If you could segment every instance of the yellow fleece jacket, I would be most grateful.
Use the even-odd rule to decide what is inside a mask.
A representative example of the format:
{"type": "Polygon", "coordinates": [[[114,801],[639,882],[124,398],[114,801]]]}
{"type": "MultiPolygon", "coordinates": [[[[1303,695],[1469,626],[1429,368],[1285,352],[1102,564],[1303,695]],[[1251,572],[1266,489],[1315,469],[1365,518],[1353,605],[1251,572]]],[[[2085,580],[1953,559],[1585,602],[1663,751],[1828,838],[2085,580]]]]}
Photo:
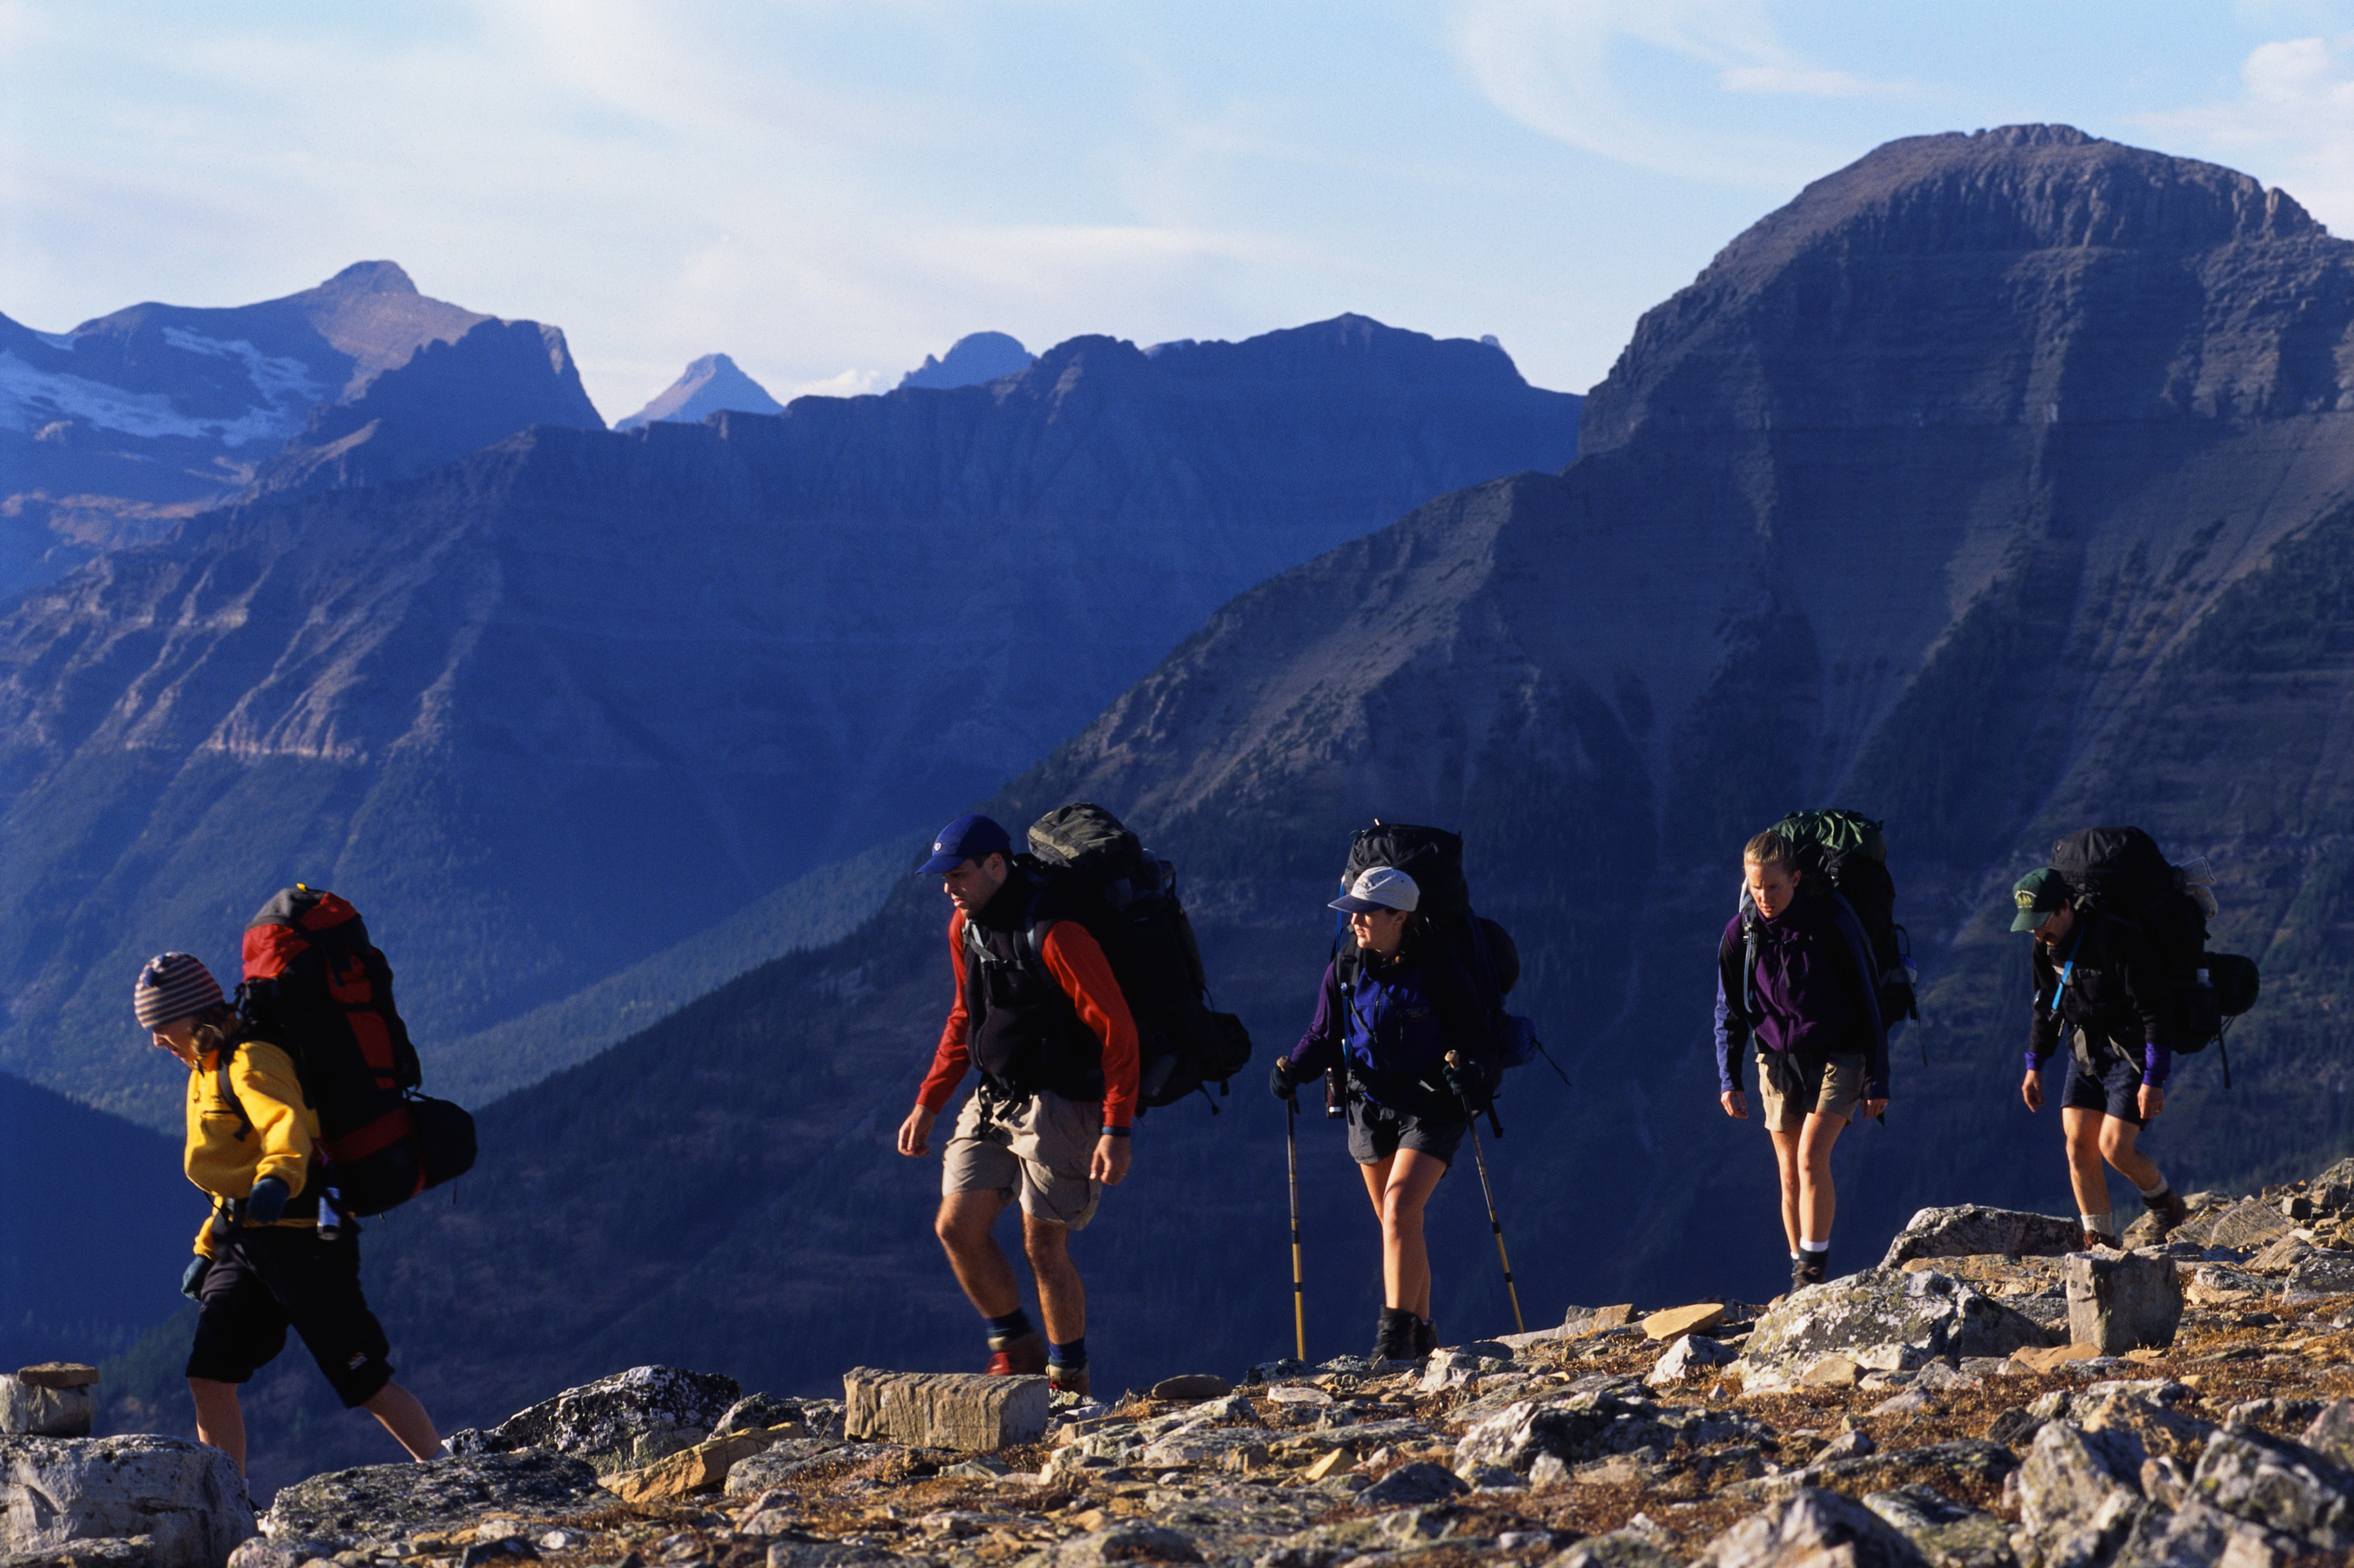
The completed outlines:
{"type": "MultiPolygon", "coordinates": [[[[281,1047],[250,1038],[234,1046],[228,1075],[237,1103],[233,1104],[219,1092],[217,1053],[206,1053],[190,1071],[186,1106],[185,1171],[190,1181],[215,1199],[217,1211],[224,1201],[249,1197],[256,1181],[273,1176],[284,1182],[291,1197],[302,1195],[319,1132],[318,1116],[307,1105],[290,1058],[281,1047]]],[[[216,1256],[210,1216],[197,1234],[194,1250],[208,1257],[216,1256]]],[[[314,1216],[281,1219],[279,1225],[315,1227],[314,1216]]]]}

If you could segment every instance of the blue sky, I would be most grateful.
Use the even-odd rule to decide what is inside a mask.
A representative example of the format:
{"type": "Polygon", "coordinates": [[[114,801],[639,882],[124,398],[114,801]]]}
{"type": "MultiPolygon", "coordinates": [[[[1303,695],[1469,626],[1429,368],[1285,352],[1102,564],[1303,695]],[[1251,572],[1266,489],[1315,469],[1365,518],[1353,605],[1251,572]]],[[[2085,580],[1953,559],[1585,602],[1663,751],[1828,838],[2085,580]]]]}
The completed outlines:
{"type": "Polygon", "coordinates": [[[878,390],[966,331],[1002,329],[1037,348],[1083,332],[1133,338],[1236,337],[1352,310],[1440,335],[1496,334],[1534,383],[1581,391],[1606,373],[1638,314],[1691,279],[1727,239],[1812,180],[1896,136],[2041,120],[2234,166],[2289,190],[2338,233],[2354,235],[2354,0],[1853,4],[1847,0],[1263,0],[1184,4],[626,0],[340,0],[329,5],[0,0],[0,313],[50,332],[143,299],[231,305],[305,288],[355,259],[397,259],[426,291],[475,309],[561,324],[608,418],[632,412],[698,354],[726,351],[775,392],[878,390]]]}

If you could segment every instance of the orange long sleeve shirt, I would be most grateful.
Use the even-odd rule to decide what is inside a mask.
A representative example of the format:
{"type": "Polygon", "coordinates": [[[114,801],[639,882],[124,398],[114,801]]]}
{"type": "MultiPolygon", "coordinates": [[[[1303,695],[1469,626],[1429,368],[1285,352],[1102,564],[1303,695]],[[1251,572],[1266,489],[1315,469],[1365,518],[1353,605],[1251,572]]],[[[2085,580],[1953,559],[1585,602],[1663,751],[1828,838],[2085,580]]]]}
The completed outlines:
{"type": "MultiPolygon", "coordinates": [[[[1139,1072],[1138,1036],[1132,1017],[1100,947],[1079,923],[1066,919],[1051,924],[1040,947],[1046,968],[1073,1004],[1082,1023],[1100,1041],[1105,1089],[1102,1115],[1105,1127],[1128,1128],[1134,1114],[1139,1072]]],[[[917,1103],[937,1114],[944,1108],[970,1064],[968,1034],[970,1022],[965,1003],[965,914],[960,909],[954,913],[947,929],[954,981],[953,999],[930,1070],[918,1091],[917,1103]]]]}

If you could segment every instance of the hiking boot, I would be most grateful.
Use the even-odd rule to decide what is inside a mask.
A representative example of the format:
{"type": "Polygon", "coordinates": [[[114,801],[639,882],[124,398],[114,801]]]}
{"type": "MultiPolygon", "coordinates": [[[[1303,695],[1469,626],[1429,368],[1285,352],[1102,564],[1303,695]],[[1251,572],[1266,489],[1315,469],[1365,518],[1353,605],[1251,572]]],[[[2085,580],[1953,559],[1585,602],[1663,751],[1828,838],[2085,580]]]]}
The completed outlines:
{"type": "Polygon", "coordinates": [[[1380,1312],[1375,1342],[1369,1355],[1374,1361],[1412,1360],[1416,1354],[1417,1317],[1409,1310],[1384,1307],[1380,1312]]]}
{"type": "Polygon", "coordinates": [[[2080,1251],[2090,1251],[2105,1248],[2114,1250],[2119,1246],[2118,1239],[2095,1231],[2085,1230],[2081,1233],[2080,1251]]]}
{"type": "Polygon", "coordinates": [[[1824,1283],[1827,1277],[1827,1253],[1804,1253],[1792,1267],[1791,1283],[1793,1291],[1808,1286],[1824,1283]]]}
{"type": "Polygon", "coordinates": [[[1426,1358],[1438,1348],[1438,1341],[1434,1324],[1418,1317],[1416,1320],[1413,1352],[1416,1358],[1426,1358]]]}
{"type": "Polygon", "coordinates": [[[2155,1201],[2146,1201],[2146,1206],[2155,1220],[2158,1238],[2162,1240],[2190,1218],[2187,1202],[2181,1195],[2169,1189],[2164,1195],[2155,1201]]]}
{"type": "Polygon", "coordinates": [[[1046,1372],[1051,1393],[1070,1393],[1085,1399],[1090,1397],[1090,1384],[1088,1370],[1085,1363],[1068,1364],[1049,1362],[1046,1372]]]}
{"type": "Polygon", "coordinates": [[[996,1347],[985,1370],[990,1375],[1033,1375],[1048,1371],[1045,1345],[1041,1335],[1034,1330],[996,1347]]]}

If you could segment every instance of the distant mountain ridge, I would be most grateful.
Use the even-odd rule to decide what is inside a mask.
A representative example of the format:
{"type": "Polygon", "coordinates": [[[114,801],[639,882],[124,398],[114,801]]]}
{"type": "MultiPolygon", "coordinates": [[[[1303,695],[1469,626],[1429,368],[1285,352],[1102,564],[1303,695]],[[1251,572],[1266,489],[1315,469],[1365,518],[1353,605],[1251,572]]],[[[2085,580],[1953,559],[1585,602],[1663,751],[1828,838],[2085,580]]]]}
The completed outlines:
{"type": "MultiPolygon", "coordinates": [[[[2354,1136],[2333,1012],[2354,976],[2354,797],[2343,720],[2354,693],[2354,418],[2309,356],[2354,343],[2354,247],[2283,219],[2218,232],[2200,215],[2289,207],[2242,177],[2047,127],[1897,142],[1808,190],[1646,319],[1594,404],[1602,435],[1566,472],[1507,477],[1447,496],[1237,596],[1069,742],[987,802],[1010,825],[1072,798],[1109,805],[1178,864],[1220,1002],[1247,1019],[1260,1050],[1220,1118],[1181,1105],[1140,1124],[1134,1172],[1076,1248],[1089,1276],[1090,1356],[1108,1384],[1289,1350],[1282,1112],[1258,1088],[1268,1054],[1297,1038],[1333,932],[1324,908],[1352,830],[1375,816],[1461,828],[1478,905],[1513,930],[1524,965],[1516,993],[1575,1082],[1515,1074],[1487,1153],[1526,1304],[1672,1299],[1701,1287],[1774,1293],[1786,1269],[1766,1139],[1720,1113],[1708,1033],[1717,938],[1733,909],[1741,842],[1792,808],[1838,802],[1885,819],[1900,906],[1927,975],[1926,1022],[1897,1041],[1890,1115],[1841,1139],[1836,1272],[1917,1206],[1966,1200],[2069,1212],[2058,1126],[2018,1105],[2024,947],[2008,929],[2008,887],[2062,829],[2097,819],[2142,821],[2178,856],[2209,852],[2224,874],[2216,945],[2265,963],[2266,998],[2232,1037],[2236,1090],[2221,1092],[2213,1057],[2184,1058],[2149,1146],[2178,1183],[2234,1185],[2246,1171],[2312,1171],[2354,1136]],[[2030,217],[2116,188],[2139,193],[2096,248],[2030,217]],[[1902,419],[1846,386],[1874,351],[1910,369],[1902,419]],[[1953,290],[1925,297],[1938,256],[1963,259],[1953,290]]],[[[615,1049],[489,1109],[485,1196],[387,1260],[383,1308],[411,1339],[428,1393],[490,1415],[528,1391],[638,1360],[720,1365],[779,1390],[811,1389],[840,1365],[967,1366],[979,1340],[928,1228],[938,1170],[889,1150],[945,1004],[944,900],[913,877],[869,926],[841,943],[753,971],[615,1049]],[[565,1130],[593,1114],[613,1147],[662,1149],[661,1196],[565,1130]],[[546,1307],[527,1322],[472,1287],[493,1258],[504,1292],[546,1307]]],[[[1310,1116],[1300,1126],[1311,1356],[1360,1348],[1372,1328],[1376,1248],[1362,1191],[1332,1130],[1310,1116]]],[[[1437,1313],[1451,1339],[1510,1327],[1477,1181],[1458,1167],[1432,1208],[1437,1313]]]]}
{"type": "MultiPolygon", "coordinates": [[[[1529,387],[1500,351],[1346,317],[1235,344],[1207,343],[1150,357],[1113,338],[1074,338],[1021,375],[983,387],[795,402],[783,415],[652,424],[622,436],[545,425],[416,479],[270,499],[209,515],[170,541],[112,553],[0,614],[1,1062],[46,1084],[160,1123],[175,1112],[153,1081],[124,1068],[146,1050],[122,1022],[120,977],[153,950],[182,946],[225,963],[243,920],[275,885],[308,880],[353,896],[398,969],[403,1009],[425,1041],[478,1034],[624,969],[810,870],[941,819],[1057,743],[1234,592],[1468,481],[1567,461],[1578,399],[1529,387]]],[[[523,328],[504,328],[502,352],[540,354],[523,328]]]]}
{"type": "Polygon", "coordinates": [[[241,493],[334,482],[371,482],[453,458],[538,421],[600,428],[557,329],[503,322],[422,295],[395,262],[357,262],[314,289],[253,305],[199,309],[148,302],[83,323],[68,334],[39,334],[0,316],[0,598],[58,576],[98,549],[157,536],[184,518],[241,493]]]}
{"type": "Polygon", "coordinates": [[[898,387],[945,389],[985,384],[1021,372],[1035,362],[1037,356],[1029,353],[1017,338],[1002,333],[987,331],[971,334],[959,339],[943,357],[927,356],[922,366],[904,375],[898,387]]]}

